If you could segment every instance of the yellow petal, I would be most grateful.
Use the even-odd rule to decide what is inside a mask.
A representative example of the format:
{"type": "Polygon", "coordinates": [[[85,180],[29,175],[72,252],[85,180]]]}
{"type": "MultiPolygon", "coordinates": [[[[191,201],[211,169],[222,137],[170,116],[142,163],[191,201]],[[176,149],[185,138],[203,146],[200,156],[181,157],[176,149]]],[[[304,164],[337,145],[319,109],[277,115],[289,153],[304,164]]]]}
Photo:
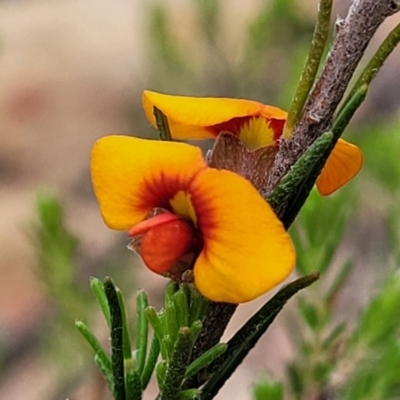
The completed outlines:
{"type": "Polygon", "coordinates": [[[190,188],[191,197],[197,216],[199,228],[203,235],[204,247],[197,260],[194,267],[195,284],[204,296],[214,301],[237,303],[247,302],[259,296],[282,282],[291,273],[295,260],[294,250],[289,236],[272,210],[250,183],[232,172],[223,170],[207,169],[197,175],[190,188]]]}
{"type": "Polygon", "coordinates": [[[91,158],[91,172],[94,191],[100,206],[102,215],[105,222],[111,229],[127,230],[143,219],[148,212],[156,207],[171,208],[169,201],[178,191],[186,189],[194,178],[206,165],[198,148],[181,143],[151,141],[125,136],[106,136],[96,142],[93,148],[91,158]]]}
{"type": "Polygon", "coordinates": [[[345,140],[339,139],[328,159],[316,183],[319,193],[324,196],[329,195],[344,185],[356,175],[361,169],[363,162],[363,155],[361,151],[358,147],[347,142],[345,140]]]}
{"type": "Polygon", "coordinates": [[[201,98],[181,96],[166,95],[150,91],[144,91],[142,99],[145,112],[148,120],[156,127],[153,111],[153,107],[160,109],[168,118],[172,136],[177,139],[198,139],[213,138],[220,133],[212,127],[237,118],[256,116],[262,116],[266,118],[277,119],[286,119],[286,113],[278,108],[264,105],[255,101],[238,99],[222,98],[201,98]]]}
{"type": "Polygon", "coordinates": [[[282,123],[282,128],[278,130],[274,130],[274,125],[270,121],[262,117],[254,117],[246,121],[240,129],[238,136],[242,142],[246,145],[248,149],[252,151],[266,146],[273,146],[277,144],[277,139],[279,139],[281,135],[284,123],[282,123]]]}

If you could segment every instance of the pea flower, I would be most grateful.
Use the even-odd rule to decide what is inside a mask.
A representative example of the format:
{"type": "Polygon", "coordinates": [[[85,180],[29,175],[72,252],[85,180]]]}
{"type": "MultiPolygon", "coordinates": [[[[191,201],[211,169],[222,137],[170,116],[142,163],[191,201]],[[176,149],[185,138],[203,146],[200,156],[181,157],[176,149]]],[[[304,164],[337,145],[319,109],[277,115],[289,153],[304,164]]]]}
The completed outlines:
{"type": "Polygon", "coordinates": [[[157,273],[178,279],[184,279],[186,269],[191,269],[195,285],[204,296],[214,301],[234,303],[242,303],[252,300],[279,284],[291,273],[295,260],[294,250],[290,238],[271,208],[247,180],[230,171],[210,168],[202,157],[200,149],[183,143],[152,141],[125,136],[107,136],[97,141],[92,150],[91,171],[93,186],[105,223],[112,229],[128,231],[128,235],[134,238],[134,246],[139,252],[148,268],[157,273]],[[182,263],[186,258],[190,264],[182,263]]]}
{"type": "MultiPolygon", "coordinates": [[[[282,135],[287,113],[279,108],[248,100],[223,98],[199,98],[167,95],[145,90],[143,94],[143,104],[147,118],[155,126],[155,120],[152,108],[156,107],[167,116],[173,138],[182,140],[215,138],[222,132],[228,132],[238,137],[250,151],[255,152],[262,150],[256,159],[256,163],[263,162],[262,170],[272,166],[273,158],[279,147],[279,140],[282,135]]],[[[341,187],[354,177],[362,167],[363,157],[359,148],[343,140],[339,139],[316,182],[317,188],[321,195],[329,195],[341,187]]]]}

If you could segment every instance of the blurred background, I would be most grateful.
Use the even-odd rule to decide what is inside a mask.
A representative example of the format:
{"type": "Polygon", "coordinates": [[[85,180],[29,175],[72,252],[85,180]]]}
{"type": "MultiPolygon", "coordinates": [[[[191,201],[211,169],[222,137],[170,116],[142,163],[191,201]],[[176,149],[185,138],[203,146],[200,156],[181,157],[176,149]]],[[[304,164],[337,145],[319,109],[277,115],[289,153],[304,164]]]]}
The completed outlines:
{"type": "MultiPolygon", "coordinates": [[[[63,0],[2,0],[0,6],[0,245],[0,398],[10,400],[105,399],[102,379],[94,368],[90,350],[74,327],[74,319],[85,319],[107,343],[107,333],[90,291],[89,277],[111,275],[127,296],[140,287],[145,287],[153,304],[159,305],[165,281],[145,270],[135,256],[127,251],[125,233],[110,231],[102,221],[92,192],[89,174],[89,152],[96,139],[113,132],[156,138],[141,109],[141,92],[145,89],[178,94],[250,98],[287,109],[307,52],[315,20],[317,0],[250,0],[243,2],[224,0],[63,0]]],[[[365,155],[365,169],[339,194],[312,205],[324,230],[319,232],[324,238],[344,203],[347,211],[343,237],[333,264],[352,257],[354,264],[332,312],[332,320],[355,325],[359,314],[398,265],[400,165],[398,159],[400,140],[400,49],[396,49],[373,83],[369,95],[344,136],[361,147],[365,155]]],[[[263,350],[252,353],[218,398],[251,399],[251,385],[266,372],[276,379],[281,379],[296,352],[286,329],[291,310],[283,314],[259,345],[263,350]]],[[[367,59],[400,19],[393,16],[381,27],[367,52],[367,59]]],[[[229,329],[229,336],[266,298],[240,308],[229,329]]],[[[332,15],[344,17],[350,1],[338,0],[332,15]]],[[[155,386],[146,396],[155,398],[155,386]]]]}

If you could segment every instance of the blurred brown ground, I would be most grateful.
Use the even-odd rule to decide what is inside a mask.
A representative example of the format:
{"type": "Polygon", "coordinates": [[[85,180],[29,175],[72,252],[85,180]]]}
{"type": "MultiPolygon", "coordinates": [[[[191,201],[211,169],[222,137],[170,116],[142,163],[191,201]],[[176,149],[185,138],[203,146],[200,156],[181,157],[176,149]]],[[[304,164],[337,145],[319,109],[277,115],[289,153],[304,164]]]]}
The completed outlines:
{"type": "MultiPolygon", "coordinates": [[[[135,133],[132,109],[137,110],[147,74],[146,54],[144,46],[146,2],[135,0],[15,1],[0,2],[0,208],[2,212],[0,223],[0,325],[6,346],[18,346],[37,330],[37,320],[47,314],[47,303],[34,272],[33,248],[27,233],[30,223],[34,218],[33,204],[37,188],[44,186],[56,189],[67,209],[70,227],[82,239],[85,252],[96,253],[108,248],[118,234],[107,229],[101,219],[91,192],[88,169],[90,148],[97,138],[110,133],[135,133]]],[[[264,351],[252,352],[246,362],[218,398],[249,399],[249,386],[267,366],[272,367],[278,377],[283,371],[283,361],[290,356],[290,349],[281,324],[277,324],[260,346],[264,351]]],[[[0,400],[44,400],[52,398],[54,379],[50,370],[36,362],[36,353],[34,349],[0,377],[0,400]]],[[[364,108],[365,115],[379,104],[396,111],[399,105],[398,91],[386,90],[390,84],[400,86],[398,73],[399,57],[398,51],[377,79],[370,97],[364,108]]],[[[233,7],[226,19],[245,18],[259,2],[254,0],[245,5],[233,7]]],[[[230,330],[260,304],[261,300],[241,308],[230,330]]],[[[83,385],[78,391],[71,393],[70,399],[98,399],[83,385]]],[[[142,280],[152,280],[158,289],[164,281],[144,271],[142,280]]],[[[171,6],[183,14],[188,2],[170,0],[171,6]]],[[[140,126],[145,126],[144,117],[137,112],[140,126]]],[[[306,6],[314,10],[315,0],[306,6]]],[[[379,32],[381,37],[390,24],[379,32]]]]}

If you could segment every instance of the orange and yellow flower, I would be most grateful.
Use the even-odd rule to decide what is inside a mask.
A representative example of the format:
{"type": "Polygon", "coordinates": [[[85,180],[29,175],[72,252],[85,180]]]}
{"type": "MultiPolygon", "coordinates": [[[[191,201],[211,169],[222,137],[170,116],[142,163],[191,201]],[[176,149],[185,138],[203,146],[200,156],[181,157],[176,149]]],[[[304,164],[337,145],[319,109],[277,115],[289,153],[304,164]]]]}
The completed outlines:
{"type": "Polygon", "coordinates": [[[112,229],[129,231],[129,236],[140,237],[138,244],[139,252],[150,269],[161,274],[176,272],[173,267],[179,259],[191,253],[194,257],[192,266],[195,285],[204,296],[214,301],[237,303],[247,302],[259,296],[282,282],[292,270],[295,260],[294,250],[290,238],[270,207],[248,181],[233,172],[214,169],[207,166],[198,148],[183,143],[151,141],[124,136],[107,136],[97,141],[92,151],[91,171],[94,190],[99,203],[104,221],[112,229]]]}
{"type": "MultiPolygon", "coordinates": [[[[167,116],[173,138],[182,140],[216,138],[220,133],[225,131],[237,135],[250,150],[254,150],[267,146],[279,146],[279,139],[282,135],[287,113],[279,108],[266,105],[255,101],[223,98],[199,98],[167,95],[149,91],[145,91],[143,95],[143,104],[147,118],[155,126],[153,108],[156,107],[167,116]]],[[[339,138],[316,183],[319,192],[323,195],[329,195],[341,187],[354,177],[362,167],[363,157],[359,148],[339,138]]]]}

